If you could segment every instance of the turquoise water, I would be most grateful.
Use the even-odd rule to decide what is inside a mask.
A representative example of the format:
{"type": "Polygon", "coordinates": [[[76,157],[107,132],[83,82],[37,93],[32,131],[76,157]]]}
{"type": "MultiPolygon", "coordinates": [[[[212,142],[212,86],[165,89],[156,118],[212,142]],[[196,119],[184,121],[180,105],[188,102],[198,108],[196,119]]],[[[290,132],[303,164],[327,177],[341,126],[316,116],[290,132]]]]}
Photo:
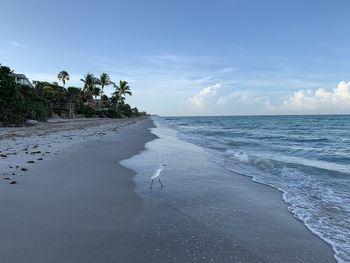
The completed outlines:
{"type": "Polygon", "coordinates": [[[179,138],[206,148],[216,162],[228,170],[252,177],[255,181],[273,186],[283,191],[283,198],[288,204],[289,209],[298,219],[302,220],[311,231],[333,246],[338,262],[350,262],[350,115],[337,115],[335,116],[278,116],[214,117],[172,117],[156,118],[156,123],[176,130],[179,138]]]}

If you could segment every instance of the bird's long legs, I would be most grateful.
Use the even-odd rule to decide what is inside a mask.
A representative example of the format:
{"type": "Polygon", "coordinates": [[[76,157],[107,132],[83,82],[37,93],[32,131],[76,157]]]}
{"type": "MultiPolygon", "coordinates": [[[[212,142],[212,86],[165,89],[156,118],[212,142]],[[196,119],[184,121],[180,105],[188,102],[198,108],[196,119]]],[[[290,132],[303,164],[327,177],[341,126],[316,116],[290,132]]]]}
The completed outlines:
{"type": "MultiPolygon", "coordinates": [[[[162,188],[166,186],[161,182],[161,181],[159,177],[158,176],[158,180],[162,188]]],[[[153,183],[154,179],[152,179],[150,185],[150,187],[148,188],[152,189],[153,187],[153,183]]]]}
{"type": "Polygon", "coordinates": [[[159,176],[158,180],[162,188],[166,186],[164,185],[163,185],[160,179],[160,178],[159,176]]]}

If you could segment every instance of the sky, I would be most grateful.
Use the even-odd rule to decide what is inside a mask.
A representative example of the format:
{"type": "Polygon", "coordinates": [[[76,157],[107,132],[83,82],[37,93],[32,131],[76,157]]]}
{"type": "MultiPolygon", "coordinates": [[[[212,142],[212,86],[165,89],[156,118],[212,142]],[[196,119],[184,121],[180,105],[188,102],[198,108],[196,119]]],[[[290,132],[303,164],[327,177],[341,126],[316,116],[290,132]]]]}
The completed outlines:
{"type": "MultiPolygon", "coordinates": [[[[89,71],[97,76],[103,72],[108,73],[113,81],[125,80],[129,82],[134,96],[126,98],[128,103],[152,114],[167,116],[198,115],[249,115],[272,114],[319,114],[350,113],[350,47],[349,20],[350,0],[191,0],[102,0],[96,1],[0,0],[1,11],[0,46],[0,64],[11,67],[15,72],[25,74],[30,80],[57,81],[57,73],[62,70],[68,71],[71,77],[66,86],[82,87],[81,78],[89,71]]],[[[112,86],[105,88],[107,95],[114,91],[112,86]]]]}

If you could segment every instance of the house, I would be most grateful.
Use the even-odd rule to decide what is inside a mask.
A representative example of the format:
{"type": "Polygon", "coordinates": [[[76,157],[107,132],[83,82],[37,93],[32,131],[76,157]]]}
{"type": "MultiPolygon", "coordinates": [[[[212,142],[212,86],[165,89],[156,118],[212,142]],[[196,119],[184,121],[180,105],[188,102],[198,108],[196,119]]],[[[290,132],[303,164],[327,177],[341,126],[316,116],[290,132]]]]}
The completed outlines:
{"type": "Polygon", "coordinates": [[[26,76],[23,74],[9,73],[9,76],[13,78],[17,84],[19,84],[29,86],[33,88],[33,86],[26,76]]]}

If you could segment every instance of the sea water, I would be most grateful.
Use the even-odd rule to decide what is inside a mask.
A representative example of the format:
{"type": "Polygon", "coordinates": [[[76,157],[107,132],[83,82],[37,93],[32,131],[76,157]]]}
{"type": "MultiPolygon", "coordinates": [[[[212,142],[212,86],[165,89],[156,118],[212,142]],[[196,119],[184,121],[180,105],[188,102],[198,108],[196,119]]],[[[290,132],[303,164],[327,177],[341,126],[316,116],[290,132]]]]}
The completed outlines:
{"type": "Polygon", "coordinates": [[[350,115],[345,115],[327,116],[251,116],[229,117],[171,117],[155,118],[156,123],[175,130],[179,138],[207,149],[218,164],[231,171],[252,177],[255,181],[278,188],[283,192],[283,198],[288,205],[289,211],[300,220],[314,233],[330,244],[333,248],[338,262],[350,262],[350,115]]]}

